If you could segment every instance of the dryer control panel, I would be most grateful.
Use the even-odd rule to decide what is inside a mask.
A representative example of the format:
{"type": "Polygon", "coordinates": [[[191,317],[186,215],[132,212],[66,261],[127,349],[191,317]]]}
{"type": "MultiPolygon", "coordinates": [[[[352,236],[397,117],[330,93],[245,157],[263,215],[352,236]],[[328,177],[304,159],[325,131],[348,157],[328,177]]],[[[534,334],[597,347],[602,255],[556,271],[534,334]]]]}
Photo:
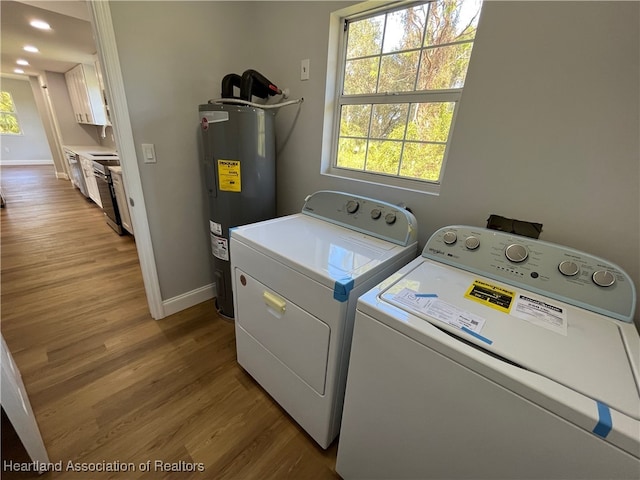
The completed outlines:
{"type": "Polygon", "coordinates": [[[516,286],[623,321],[632,322],[636,303],[635,287],[629,275],[618,266],[601,258],[567,247],[509,233],[477,227],[455,225],[442,228],[435,232],[424,247],[421,256],[516,286]]]}
{"type": "Polygon", "coordinates": [[[333,191],[319,191],[306,198],[302,213],[366,234],[403,246],[411,245],[417,241],[417,222],[413,214],[404,208],[379,200],[333,191]]]}

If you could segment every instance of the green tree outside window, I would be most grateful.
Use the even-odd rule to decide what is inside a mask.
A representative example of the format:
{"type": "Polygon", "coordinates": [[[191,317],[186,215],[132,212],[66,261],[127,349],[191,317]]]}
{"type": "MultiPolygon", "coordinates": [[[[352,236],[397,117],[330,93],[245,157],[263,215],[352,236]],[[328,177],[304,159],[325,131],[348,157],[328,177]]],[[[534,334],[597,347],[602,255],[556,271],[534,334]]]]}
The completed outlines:
{"type": "Polygon", "coordinates": [[[13,99],[10,93],[5,91],[0,91],[0,134],[7,134],[20,135],[22,132],[19,124],[13,99]]]}
{"type": "Polygon", "coordinates": [[[481,0],[437,0],[405,7],[397,8],[345,20],[344,69],[338,102],[339,118],[336,158],[334,164],[337,168],[439,183],[457,106],[464,85],[482,4],[481,0]]]}

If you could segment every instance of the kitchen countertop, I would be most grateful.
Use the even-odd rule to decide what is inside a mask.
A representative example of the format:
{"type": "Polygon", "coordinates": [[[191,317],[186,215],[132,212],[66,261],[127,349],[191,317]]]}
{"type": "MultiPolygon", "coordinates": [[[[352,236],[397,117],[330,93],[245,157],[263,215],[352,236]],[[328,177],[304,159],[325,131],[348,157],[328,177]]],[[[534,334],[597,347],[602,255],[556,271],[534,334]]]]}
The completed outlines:
{"type": "Polygon", "coordinates": [[[63,145],[63,148],[75,153],[80,156],[92,160],[120,160],[117,152],[114,148],[99,146],[85,146],[63,145]]]}

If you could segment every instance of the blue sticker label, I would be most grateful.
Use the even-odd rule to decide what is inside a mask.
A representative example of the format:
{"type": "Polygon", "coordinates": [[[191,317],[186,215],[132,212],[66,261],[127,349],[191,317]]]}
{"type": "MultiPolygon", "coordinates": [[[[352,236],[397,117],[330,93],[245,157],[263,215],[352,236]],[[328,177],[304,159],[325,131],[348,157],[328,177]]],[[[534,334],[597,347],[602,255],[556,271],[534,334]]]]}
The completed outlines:
{"type": "Polygon", "coordinates": [[[464,326],[460,328],[462,329],[461,330],[470,335],[490,345],[494,342],[493,341],[479,334],[464,326]]]}
{"type": "Polygon", "coordinates": [[[353,289],[354,283],[354,279],[345,279],[341,280],[336,280],[334,287],[334,292],[333,297],[340,302],[344,302],[347,301],[351,290],[353,289]]]}
{"type": "Polygon", "coordinates": [[[596,400],[598,412],[598,422],[594,428],[593,433],[605,439],[612,429],[612,421],[610,409],[607,405],[600,402],[596,400]]]}

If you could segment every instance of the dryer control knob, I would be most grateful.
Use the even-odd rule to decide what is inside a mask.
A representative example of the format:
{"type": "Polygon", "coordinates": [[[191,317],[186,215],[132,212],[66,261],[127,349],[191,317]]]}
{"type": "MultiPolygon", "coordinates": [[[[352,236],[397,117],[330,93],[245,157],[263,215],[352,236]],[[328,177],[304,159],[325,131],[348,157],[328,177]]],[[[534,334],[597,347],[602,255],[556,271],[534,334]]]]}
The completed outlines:
{"type": "Polygon", "coordinates": [[[566,276],[574,276],[579,273],[580,269],[578,265],[572,261],[566,260],[561,262],[558,266],[559,271],[566,276]]]}
{"type": "Polygon", "coordinates": [[[355,200],[351,200],[347,203],[346,208],[348,213],[351,214],[355,213],[358,210],[359,206],[359,202],[355,200]]]}
{"type": "Polygon", "coordinates": [[[388,213],[385,217],[385,222],[390,225],[394,224],[396,220],[396,214],[394,213],[388,213]]]}
{"type": "Polygon", "coordinates": [[[522,262],[527,259],[528,255],[528,251],[526,247],[520,244],[512,244],[506,247],[505,254],[506,258],[514,263],[518,263],[522,262]]]}
{"type": "Polygon", "coordinates": [[[465,243],[466,248],[470,250],[474,250],[477,249],[480,245],[480,241],[477,237],[471,236],[470,236],[466,238],[465,243]]]}
{"type": "Polygon", "coordinates": [[[457,235],[455,231],[446,231],[443,236],[443,240],[446,245],[453,245],[457,240],[457,235]]]}
{"type": "Polygon", "coordinates": [[[380,210],[376,208],[376,209],[371,210],[371,218],[374,220],[376,220],[380,218],[382,213],[381,210],[380,210]]]}
{"type": "Polygon", "coordinates": [[[592,279],[595,284],[602,287],[608,287],[612,286],[615,282],[615,276],[610,271],[604,270],[598,270],[592,274],[592,279]]]}

